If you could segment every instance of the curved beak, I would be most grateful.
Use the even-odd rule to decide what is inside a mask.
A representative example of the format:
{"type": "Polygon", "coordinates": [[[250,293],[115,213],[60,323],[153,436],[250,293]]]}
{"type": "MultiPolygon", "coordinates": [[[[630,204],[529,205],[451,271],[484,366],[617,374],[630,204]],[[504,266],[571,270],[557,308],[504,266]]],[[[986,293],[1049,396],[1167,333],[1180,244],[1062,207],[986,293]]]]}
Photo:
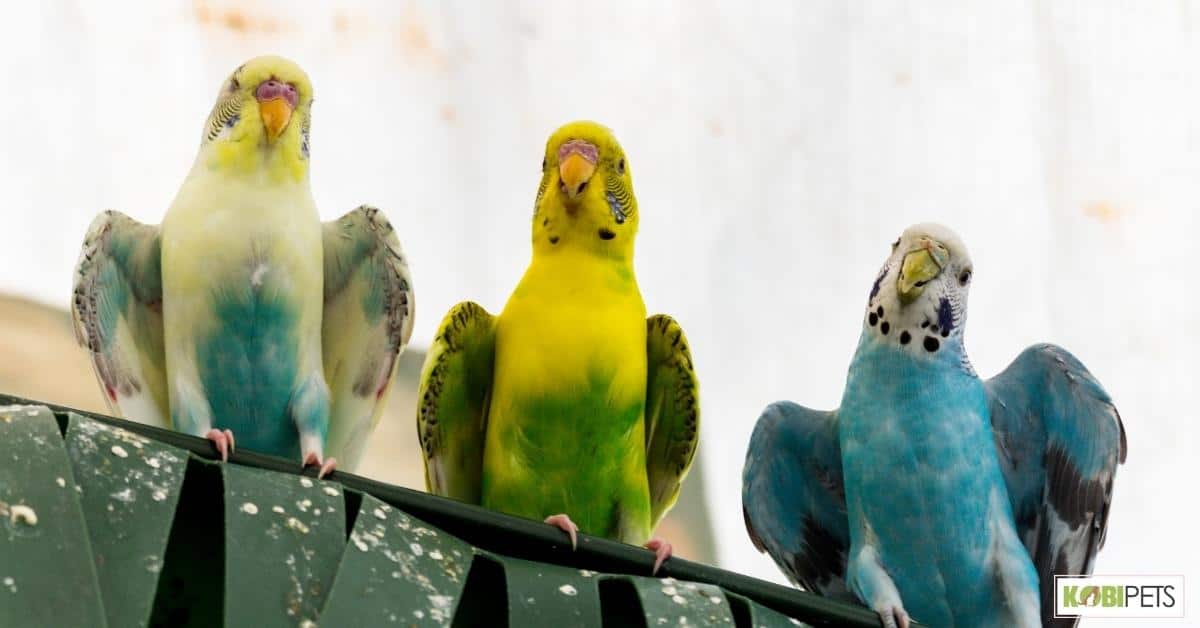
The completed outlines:
{"type": "Polygon", "coordinates": [[[933,240],[925,239],[922,243],[921,247],[906,254],[903,260],[900,275],[897,281],[897,292],[902,305],[906,305],[917,299],[922,293],[926,284],[931,280],[937,277],[949,260],[949,251],[944,245],[933,240]]]}
{"type": "Polygon", "coordinates": [[[261,117],[269,139],[274,140],[281,134],[288,124],[294,108],[283,96],[259,101],[261,117]]]}
{"type": "Polygon", "coordinates": [[[559,164],[560,179],[569,198],[574,199],[582,192],[585,185],[590,179],[596,170],[596,165],[578,152],[572,152],[559,164]]]}

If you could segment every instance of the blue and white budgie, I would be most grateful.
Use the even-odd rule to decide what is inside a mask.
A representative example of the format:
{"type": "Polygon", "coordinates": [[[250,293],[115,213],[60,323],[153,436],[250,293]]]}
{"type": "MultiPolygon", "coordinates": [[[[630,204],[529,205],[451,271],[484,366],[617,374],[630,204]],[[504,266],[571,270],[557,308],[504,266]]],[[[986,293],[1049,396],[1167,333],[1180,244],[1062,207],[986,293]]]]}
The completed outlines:
{"type": "Polygon", "coordinates": [[[114,414],[212,439],[224,460],[235,443],[260,452],[297,458],[327,474],[339,458],[343,468],[354,469],[383,408],[400,354],[412,331],[414,302],[408,269],[393,228],[378,210],[363,206],[326,225],[320,222],[309,184],[309,136],[312,89],[305,71],[284,58],[267,56],[250,60],[224,81],[206,125],[197,159],[160,226],[143,225],[113,210],[100,214],[89,229],[77,268],[73,312],[78,341],[90,351],[97,376],[114,414]]]}
{"type": "Polygon", "coordinates": [[[1090,574],[1095,556],[1104,541],[1115,470],[1126,454],[1124,427],[1107,393],[1080,362],[1060,347],[1039,344],[1024,351],[1003,373],[985,382],[976,375],[964,351],[963,336],[972,262],[956,234],[937,224],[910,226],[899,239],[871,289],[862,332],[839,410],[821,412],[783,401],[766,408],[750,440],[743,476],[743,511],[748,532],[757,549],[767,552],[791,579],[808,590],[831,596],[853,595],[879,613],[886,626],[907,626],[911,618],[931,626],[1033,626],[1075,622],[1053,619],[1053,574],[1090,574]]]}

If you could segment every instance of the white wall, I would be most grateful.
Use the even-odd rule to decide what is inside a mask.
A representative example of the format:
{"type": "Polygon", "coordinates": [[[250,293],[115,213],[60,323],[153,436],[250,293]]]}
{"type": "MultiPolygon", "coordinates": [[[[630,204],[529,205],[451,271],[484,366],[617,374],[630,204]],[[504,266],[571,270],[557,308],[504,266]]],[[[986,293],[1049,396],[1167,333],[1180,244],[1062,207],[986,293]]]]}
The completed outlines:
{"type": "Polygon", "coordinates": [[[960,231],[977,265],[967,342],[978,371],[990,377],[1033,341],[1054,341],[1074,351],[1110,389],[1126,421],[1131,454],[1118,476],[1110,532],[1097,572],[1200,574],[1195,501],[1200,333],[1194,240],[1200,232],[1200,147],[1196,3],[802,2],[553,3],[464,1],[418,3],[356,2],[333,8],[307,3],[25,3],[8,7],[0,26],[0,226],[0,288],[65,305],[80,239],[93,214],[110,206],[157,223],[190,165],[212,97],[230,70],[250,56],[275,51],[300,61],[314,79],[313,183],[327,219],[366,201],[381,206],[397,225],[414,267],[419,307],[415,343],[426,344],[447,307],[467,297],[497,311],[528,260],[529,218],[545,136],[562,121],[589,116],[614,127],[629,153],[643,215],[637,273],[650,308],[676,315],[690,336],[703,386],[704,443],[723,566],[779,580],[769,560],[754,553],[742,530],[739,491],[744,446],[762,405],[783,397],[823,409],[837,404],[871,281],[892,240],[909,223],[936,219],[960,231]]]}

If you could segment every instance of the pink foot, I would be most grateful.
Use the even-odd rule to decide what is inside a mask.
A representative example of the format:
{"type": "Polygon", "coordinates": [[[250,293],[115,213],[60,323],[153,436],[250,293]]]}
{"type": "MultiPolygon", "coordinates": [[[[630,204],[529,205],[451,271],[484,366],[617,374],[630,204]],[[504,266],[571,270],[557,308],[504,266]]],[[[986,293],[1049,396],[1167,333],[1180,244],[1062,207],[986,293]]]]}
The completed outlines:
{"type": "Polygon", "coordinates": [[[336,464],[336,458],[329,458],[322,461],[321,456],[314,452],[309,452],[304,458],[302,466],[306,468],[310,466],[319,466],[318,478],[324,478],[335,470],[336,464]]]}
{"type": "Polygon", "coordinates": [[[663,539],[655,537],[648,541],[644,546],[647,549],[654,551],[656,556],[654,565],[652,571],[652,575],[656,574],[664,562],[672,556],[673,548],[669,542],[663,539]]]}
{"type": "Polygon", "coordinates": [[[557,527],[567,533],[570,539],[572,550],[577,549],[577,535],[579,528],[566,514],[557,514],[546,518],[544,522],[557,527]]]}
{"type": "Polygon", "coordinates": [[[222,461],[227,461],[229,455],[233,453],[235,449],[235,440],[231,430],[225,430],[211,429],[205,436],[208,440],[212,441],[220,456],[222,461]]]}
{"type": "Polygon", "coordinates": [[[902,607],[889,605],[877,610],[881,620],[882,625],[886,628],[909,628],[911,622],[910,617],[902,607]]]}

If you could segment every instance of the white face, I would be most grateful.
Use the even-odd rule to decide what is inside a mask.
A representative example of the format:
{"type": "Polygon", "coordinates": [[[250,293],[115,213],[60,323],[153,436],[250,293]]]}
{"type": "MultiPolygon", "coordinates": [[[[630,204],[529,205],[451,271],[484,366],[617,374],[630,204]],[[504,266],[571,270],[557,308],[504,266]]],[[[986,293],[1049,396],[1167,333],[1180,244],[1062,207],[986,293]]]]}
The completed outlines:
{"type": "Polygon", "coordinates": [[[864,318],[864,328],[876,341],[893,345],[920,355],[936,355],[949,343],[961,343],[965,324],[968,288],[973,274],[973,265],[965,246],[953,231],[939,224],[927,223],[910,226],[893,245],[893,249],[872,288],[864,318]]]}

